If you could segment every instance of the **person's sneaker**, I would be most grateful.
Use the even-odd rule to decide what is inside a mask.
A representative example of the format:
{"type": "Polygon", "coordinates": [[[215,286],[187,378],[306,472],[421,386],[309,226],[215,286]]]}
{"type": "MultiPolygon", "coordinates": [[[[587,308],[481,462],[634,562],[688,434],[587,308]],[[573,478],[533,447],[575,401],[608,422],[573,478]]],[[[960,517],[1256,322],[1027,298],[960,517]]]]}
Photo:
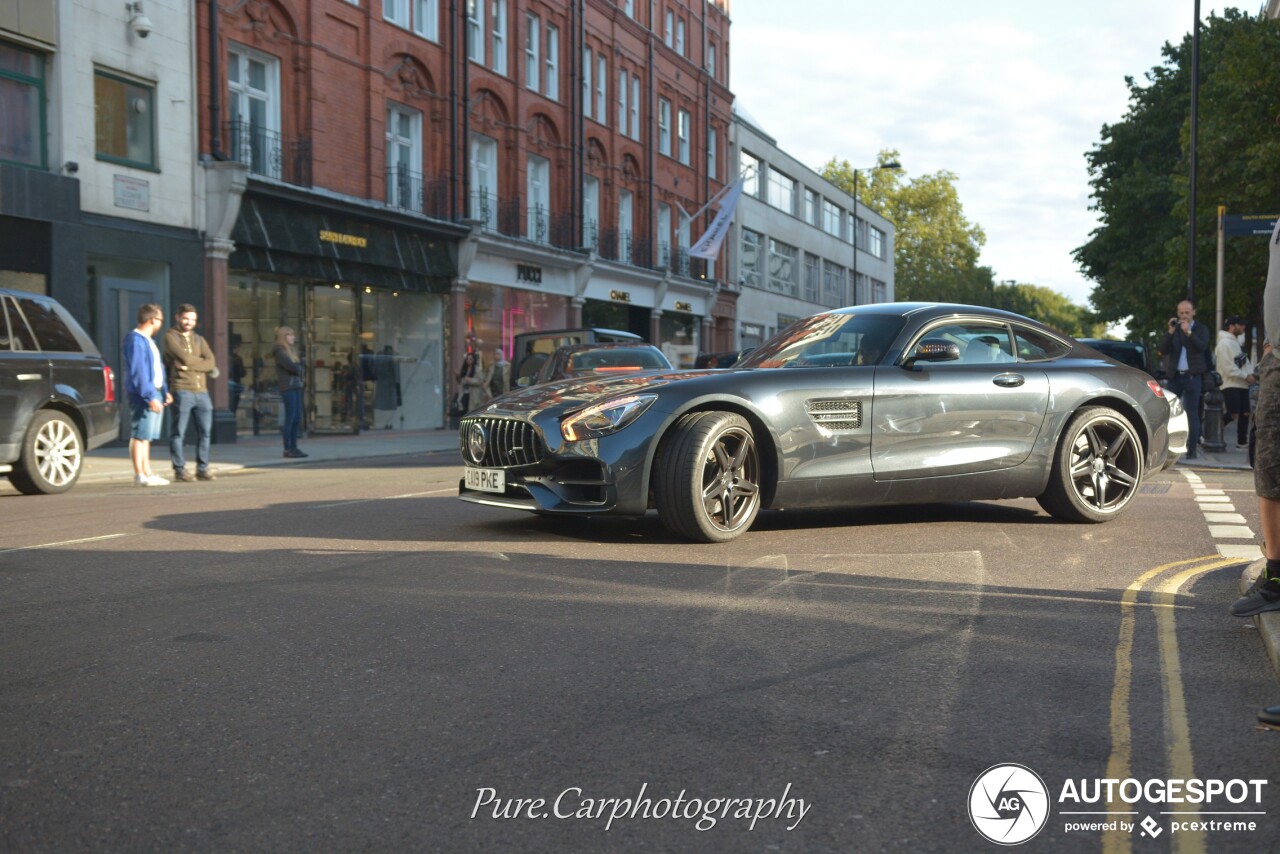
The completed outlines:
{"type": "Polygon", "coordinates": [[[310,456],[297,448],[284,451],[284,456],[290,458],[304,458],[310,456]]]}
{"type": "Polygon", "coordinates": [[[1280,729],[1280,706],[1265,707],[1257,712],[1257,718],[1260,724],[1275,729],[1280,729]]]}
{"type": "Polygon", "coordinates": [[[212,481],[216,479],[216,475],[210,470],[202,470],[196,472],[196,479],[203,481],[212,481]]]}
{"type": "Polygon", "coordinates": [[[191,482],[195,480],[195,477],[189,472],[184,469],[176,469],[174,472],[173,480],[177,482],[191,482]]]}
{"type": "Polygon", "coordinates": [[[168,479],[152,474],[147,475],[139,475],[135,477],[135,485],[145,487],[165,486],[171,484],[168,479]]]}
{"type": "Polygon", "coordinates": [[[1245,595],[1233,602],[1229,608],[1229,613],[1234,616],[1246,617],[1269,611],[1280,610],[1280,584],[1275,581],[1270,580],[1260,583],[1256,583],[1245,595]]]}

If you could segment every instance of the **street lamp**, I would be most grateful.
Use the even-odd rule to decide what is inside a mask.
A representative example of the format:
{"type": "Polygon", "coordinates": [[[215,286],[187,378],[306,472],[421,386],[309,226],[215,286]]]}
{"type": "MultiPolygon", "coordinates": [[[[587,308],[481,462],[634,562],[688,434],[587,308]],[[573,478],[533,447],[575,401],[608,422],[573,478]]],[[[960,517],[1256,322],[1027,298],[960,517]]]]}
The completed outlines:
{"type": "Polygon", "coordinates": [[[853,202],[852,233],[853,255],[851,292],[852,304],[856,305],[858,301],[857,286],[858,254],[859,247],[858,242],[858,207],[859,173],[863,171],[886,170],[896,170],[901,169],[900,163],[895,160],[859,170],[853,169],[853,202]]]}

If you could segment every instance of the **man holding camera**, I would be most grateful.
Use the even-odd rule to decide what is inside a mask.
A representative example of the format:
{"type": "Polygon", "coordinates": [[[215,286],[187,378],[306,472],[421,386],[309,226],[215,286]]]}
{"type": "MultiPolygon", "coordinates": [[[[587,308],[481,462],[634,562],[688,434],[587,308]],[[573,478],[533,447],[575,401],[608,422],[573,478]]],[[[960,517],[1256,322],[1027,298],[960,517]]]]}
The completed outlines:
{"type": "Polygon", "coordinates": [[[1186,459],[1198,459],[1198,447],[1201,435],[1200,406],[1204,375],[1210,368],[1211,333],[1208,327],[1195,322],[1195,308],[1191,300],[1182,300],[1177,307],[1177,317],[1171,319],[1160,349],[1170,367],[1166,387],[1180,397],[1188,418],[1189,430],[1186,459]]]}

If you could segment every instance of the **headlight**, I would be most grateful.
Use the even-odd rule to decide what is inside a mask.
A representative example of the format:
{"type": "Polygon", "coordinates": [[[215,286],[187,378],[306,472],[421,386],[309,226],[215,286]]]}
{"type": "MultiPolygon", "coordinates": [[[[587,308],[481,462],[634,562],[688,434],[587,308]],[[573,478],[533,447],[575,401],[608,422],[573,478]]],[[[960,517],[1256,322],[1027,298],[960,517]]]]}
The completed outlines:
{"type": "Polygon", "coordinates": [[[643,394],[620,398],[593,405],[567,416],[561,423],[562,436],[568,441],[577,441],[597,437],[620,430],[636,419],[657,399],[657,395],[643,394]]]}

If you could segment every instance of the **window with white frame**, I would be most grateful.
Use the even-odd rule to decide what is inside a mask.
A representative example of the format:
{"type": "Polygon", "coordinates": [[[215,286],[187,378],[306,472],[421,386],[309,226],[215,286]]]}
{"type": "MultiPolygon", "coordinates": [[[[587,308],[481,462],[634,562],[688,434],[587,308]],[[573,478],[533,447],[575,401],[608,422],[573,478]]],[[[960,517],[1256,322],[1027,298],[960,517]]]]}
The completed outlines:
{"type": "Polygon", "coordinates": [[[718,136],[716,128],[709,128],[708,131],[707,163],[708,177],[713,180],[719,180],[718,169],[717,165],[718,159],[717,155],[718,151],[718,136]]]}
{"type": "Polygon", "coordinates": [[[631,79],[631,122],[630,127],[632,139],[639,141],[641,137],[640,116],[640,107],[641,103],[640,92],[640,79],[639,75],[633,75],[631,79]]]}
{"type": "Polygon", "coordinates": [[[679,215],[679,223],[676,233],[676,243],[677,249],[675,270],[681,274],[686,276],[690,274],[690,258],[688,251],[690,244],[691,221],[689,215],[682,209],[679,215]]]}
{"type": "Polygon", "coordinates": [[[472,219],[481,221],[490,229],[496,228],[498,210],[498,147],[496,139],[476,134],[471,141],[470,153],[471,181],[470,215],[472,219]]]}
{"type": "Polygon", "coordinates": [[[549,23],[546,26],[545,77],[545,96],[552,100],[559,100],[558,82],[559,31],[557,27],[549,23]]]}
{"type": "Polygon", "coordinates": [[[823,199],[822,205],[823,213],[822,229],[835,237],[843,237],[845,225],[845,211],[829,200],[823,199]]]}
{"type": "Polygon", "coordinates": [[[683,18],[677,18],[676,23],[675,43],[674,48],[680,55],[685,55],[685,22],[683,18]]]}
{"type": "Polygon", "coordinates": [[[797,184],[795,180],[771,167],[769,171],[768,182],[768,203],[778,209],[793,215],[796,211],[797,184]]]}
{"type": "Polygon", "coordinates": [[[762,234],[743,227],[742,232],[742,244],[740,256],[740,275],[742,284],[757,288],[761,287],[761,275],[762,263],[761,250],[764,238],[762,234]]]}
{"type": "Polygon", "coordinates": [[[882,303],[887,301],[887,283],[871,277],[870,281],[871,287],[870,301],[876,303],[882,303]]]}
{"type": "Polygon", "coordinates": [[[280,118],[279,59],[236,44],[228,49],[228,110],[232,123],[232,139],[233,156],[240,162],[247,164],[254,173],[279,177],[280,118]]]}
{"type": "Polygon", "coordinates": [[[389,103],[387,110],[387,203],[405,210],[422,211],[422,182],[421,165],[423,161],[422,140],[422,113],[397,103],[389,103]]]}
{"type": "Polygon", "coordinates": [[[594,249],[598,247],[599,243],[600,182],[598,178],[588,175],[583,178],[583,201],[582,246],[594,249]]]}
{"type": "Polygon", "coordinates": [[[715,42],[708,43],[707,62],[707,71],[709,76],[714,80],[716,77],[716,57],[717,51],[715,42]]]}
{"type": "Polygon", "coordinates": [[[885,232],[873,226],[868,226],[867,230],[868,234],[868,252],[875,257],[884,260],[885,258],[885,232]]]}
{"type": "Polygon", "coordinates": [[[593,116],[594,103],[592,82],[593,64],[593,57],[590,48],[584,48],[582,64],[582,93],[583,115],[588,118],[593,116]]]}
{"type": "Polygon", "coordinates": [[[659,140],[659,153],[670,157],[672,151],[671,128],[671,104],[666,98],[659,98],[658,130],[659,140]]]}
{"type": "Polygon", "coordinates": [[[525,64],[526,87],[532,92],[541,92],[541,70],[542,66],[540,49],[541,45],[540,19],[536,14],[526,13],[525,64]]]}
{"type": "Polygon", "coordinates": [[[469,60],[482,64],[485,60],[484,17],[484,0],[466,0],[466,31],[467,55],[469,60]]]}
{"type": "Polygon", "coordinates": [[[492,70],[504,76],[507,72],[507,54],[506,45],[507,23],[507,0],[490,0],[492,11],[492,28],[491,32],[492,44],[492,70]]]}
{"type": "Polygon", "coordinates": [[[848,302],[845,295],[846,268],[828,261],[824,261],[823,280],[822,304],[833,307],[843,306],[848,302]]]}
{"type": "Polygon", "coordinates": [[[602,124],[607,124],[607,108],[608,104],[607,91],[608,72],[606,56],[602,53],[597,55],[596,92],[596,106],[595,119],[602,124]]]}
{"type": "Polygon", "coordinates": [[[678,141],[678,158],[681,163],[688,165],[690,161],[691,115],[689,111],[681,109],[678,113],[677,133],[678,141]]]}
{"type": "Polygon", "coordinates": [[[634,18],[634,0],[624,0],[623,7],[625,14],[629,17],[634,18]]]}
{"type": "Polygon", "coordinates": [[[410,29],[417,34],[432,41],[438,41],[438,0],[383,0],[384,20],[406,29],[410,29]]]}
{"type": "Polygon", "coordinates": [[[763,185],[762,177],[763,161],[743,149],[740,153],[740,172],[744,181],[743,192],[751,197],[760,198],[763,185]]]}
{"type": "Polygon", "coordinates": [[[629,92],[629,76],[627,71],[620,69],[618,75],[617,127],[619,132],[625,136],[629,136],[629,108],[628,104],[629,92]]]}
{"type": "Polygon", "coordinates": [[[671,230],[671,207],[665,203],[659,203],[657,214],[657,243],[659,254],[659,261],[661,266],[670,266],[671,258],[670,246],[671,230]]]}
{"type": "Polygon", "coordinates": [[[669,9],[665,11],[664,26],[664,43],[669,47],[674,46],[674,13],[669,9]]]}
{"type": "Polygon", "coordinates": [[[527,194],[528,202],[526,232],[528,238],[540,243],[548,243],[550,232],[550,162],[545,158],[530,154],[527,161],[527,194]]]}
{"type": "Polygon", "coordinates": [[[805,200],[804,221],[810,225],[817,227],[821,227],[821,198],[813,189],[805,188],[805,200]]]}
{"type": "Polygon", "coordinates": [[[820,257],[814,254],[806,252],[803,285],[803,299],[811,303],[818,304],[821,290],[822,272],[822,261],[820,257]]]}
{"type": "Polygon", "coordinates": [[[618,206],[618,229],[617,260],[630,263],[632,259],[631,250],[633,238],[633,195],[631,191],[623,189],[619,191],[618,206]]]}
{"type": "Polygon", "coordinates": [[[768,266],[769,280],[769,289],[786,295],[797,296],[799,292],[799,249],[770,237],[768,266]]]}

